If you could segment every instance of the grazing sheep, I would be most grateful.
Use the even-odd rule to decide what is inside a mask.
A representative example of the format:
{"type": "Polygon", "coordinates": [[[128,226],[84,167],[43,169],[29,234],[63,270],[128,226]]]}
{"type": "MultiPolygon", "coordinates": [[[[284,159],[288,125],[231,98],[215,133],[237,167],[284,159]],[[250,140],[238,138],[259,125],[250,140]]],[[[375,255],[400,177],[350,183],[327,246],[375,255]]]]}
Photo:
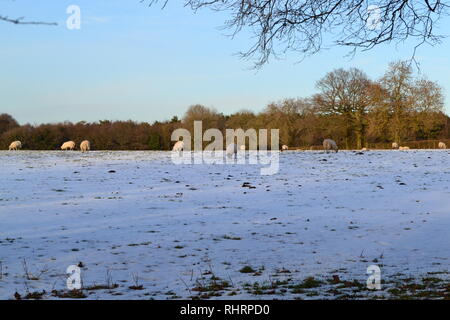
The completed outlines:
{"type": "Polygon", "coordinates": [[[438,147],[440,149],[447,149],[447,147],[445,143],[443,142],[439,142],[438,147]]]}
{"type": "Polygon", "coordinates": [[[184,150],[184,142],[182,141],[177,141],[173,147],[174,148],[171,150],[176,151],[180,152],[184,150]]]}
{"type": "Polygon", "coordinates": [[[331,139],[325,139],[323,142],[323,146],[324,150],[326,150],[327,154],[330,150],[334,150],[337,154],[338,150],[338,147],[335,141],[331,139]]]}
{"type": "Polygon", "coordinates": [[[400,145],[399,150],[409,150],[411,149],[407,146],[401,146],[400,145]]]}
{"type": "Polygon", "coordinates": [[[234,154],[235,159],[237,156],[237,145],[233,143],[231,143],[231,145],[230,143],[226,149],[226,155],[231,157],[234,154]]]}
{"type": "Polygon", "coordinates": [[[83,153],[86,152],[90,151],[90,142],[87,140],[83,140],[85,141],[82,141],[80,145],[80,149],[83,153]]]}
{"type": "Polygon", "coordinates": [[[245,151],[246,149],[245,145],[241,145],[240,148],[241,151],[245,151]]]}
{"type": "Polygon", "coordinates": [[[11,143],[9,147],[9,151],[14,150],[16,150],[21,149],[22,145],[20,141],[15,141],[11,143]]]}
{"type": "Polygon", "coordinates": [[[70,141],[63,143],[63,145],[61,146],[61,150],[74,150],[76,145],[75,142],[71,141],[70,141]]]}
{"type": "Polygon", "coordinates": [[[290,148],[286,145],[282,145],[282,151],[285,151],[289,149],[290,148]]]}
{"type": "Polygon", "coordinates": [[[392,142],[392,149],[398,149],[399,147],[398,143],[394,142],[393,144],[392,142]]]}

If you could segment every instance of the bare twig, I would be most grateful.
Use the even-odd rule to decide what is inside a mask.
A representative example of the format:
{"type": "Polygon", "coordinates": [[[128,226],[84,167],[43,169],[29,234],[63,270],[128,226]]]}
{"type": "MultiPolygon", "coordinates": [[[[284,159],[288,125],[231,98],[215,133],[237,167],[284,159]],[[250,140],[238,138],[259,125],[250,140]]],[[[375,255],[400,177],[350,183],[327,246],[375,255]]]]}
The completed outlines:
{"type": "MultiPolygon", "coordinates": [[[[291,51],[297,52],[301,58],[317,53],[323,48],[330,45],[337,45],[351,48],[352,55],[359,49],[363,51],[371,49],[379,45],[392,42],[400,43],[408,39],[414,39],[419,47],[424,44],[437,45],[444,36],[439,34],[436,27],[441,17],[447,15],[449,6],[439,0],[432,3],[428,0],[305,0],[301,1],[291,0],[257,0],[247,1],[225,0],[185,0],[184,5],[189,7],[194,11],[204,8],[225,12],[229,15],[229,19],[225,21],[224,28],[231,30],[230,36],[234,37],[245,28],[252,32],[255,40],[248,50],[240,53],[242,58],[255,58],[255,67],[259,67],[268,62],[270,57],[277,57],[291,51]]],[[[150,6],[163,1],[163,9],[168,1],[149,0],[140,2],[149,2],[150,6]]],[[[412,61],[415,53],[414,49],[412,61]]]]}
{"type": "Polygon", "coordinates": [[[8,16],[4,16],[0,15],[0,21],[3,21],[15,24],[26,25],[45,25],[54,26],[59,25],[55,22],[51,22],[35,21],[23,21],[24,17],[14,18],[9,18],[8,16]]]}
{"type": "Polygon", "coordinates": [[[190,295],[192,296],[192,293],[189,287],[185,281],[180,277],[179,278],[183,283],[186,287],[190,295]]]}

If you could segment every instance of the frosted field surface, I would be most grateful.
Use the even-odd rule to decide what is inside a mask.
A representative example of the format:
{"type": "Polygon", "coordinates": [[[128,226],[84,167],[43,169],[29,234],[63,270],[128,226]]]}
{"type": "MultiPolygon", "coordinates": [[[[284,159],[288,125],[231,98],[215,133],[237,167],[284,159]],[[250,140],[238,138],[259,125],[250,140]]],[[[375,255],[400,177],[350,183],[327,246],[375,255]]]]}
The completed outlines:
{"type": "Polygon", "coordinates": [[[400,278],[412,281],[439,276],[441,281],[449,280],[450,238],[450,156],[448,151],[382,151],[325,153],[288,151],[280,154],[280,169],[278,174],[262,177],[259,165],[174,165],[168,152],[32,152],[0,152],[0,299],[13,299],[16,292],[22,297],[34,293],[41,299],[74,298],[101,299],[171,299],[190,298],[233,299],[249,298],[264,299],[322,298],[331,299],[352,294],[357,298],[378,296],[389,297],[389,290],[400,278]],[[66,286],[66,268],[71,265],[80,265],[83,289],[72,297],[66,286]],[[367,268],[371,265],[380,266],[384,288],[379,292],[366,290],[367,268]],[[344,280],[362,284],[338,287],[344,280]]]}

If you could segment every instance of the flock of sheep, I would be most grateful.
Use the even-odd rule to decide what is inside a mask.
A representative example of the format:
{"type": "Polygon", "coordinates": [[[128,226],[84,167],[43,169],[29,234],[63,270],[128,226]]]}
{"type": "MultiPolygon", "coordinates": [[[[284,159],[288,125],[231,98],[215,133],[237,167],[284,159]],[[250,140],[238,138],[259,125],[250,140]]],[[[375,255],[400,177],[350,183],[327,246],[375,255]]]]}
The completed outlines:
{"type": "MultiPolygon", "coordinates": [[[[335,141],[331,139],[325,139],[323,142],[323,146],[327,153],[332,150],[333,150],[338,153],[338,147],[335,141]]],[[[236,156],[238,149],[237,145],[233,143],[232,143],[227,146],[226,151],[227,156],[231,156],[234,155],[236,156]]],[[[177,141],[173,147],[172,151],[175,151],[180,152],[184,150],[184,142],[182,141],[177,141]]],[[[286,151],[290,148],[286,145],[282,145],[281,150],[282,151],[286,151]]],[[[241,151],[245,151],[246,149],[245,145],[241,145],[239,148],[241,151]]]]}
{"type": "MultiPolygon", "coordinates": [[[[394,142],[393,144],[392,142],[392,149],[407,150],[411,149],[410,148],[406,146],[399,146],[398,143],[394,142]]],[[[445,143],[443,142],[439,142],[438,144],[438,148],[441,149],[447,149],[447,147],[445,143]]]]}
{"type": "MultiPolygon", "coordinates": [[[[338,148],[337,144],[334,140],[330,139],[325,139],[323,142],[323,148],[327,153],[331,151],[335,151],[337,153],[339,149],[338,148]]],[[[236,144],[232,143],[226,149],[226,154],[229,156],[237,154],[238,148],[236,144]]],[[[174,146],[172,150],[177,152],[183,151],[184,147],[183,141],[177,141],[174,146]]],[[[392,145],[392,149],[409,150],[410,148],[406,146],[400,146],[395,141],[392,145]]],[[[446,149],[447,147],[444,142],[439,142],[438,147],[440,149],[446,149]]],[[[286,145],[282,145],[281,151],[286,151],[290,148],[286,145]]],[[[245,151],[246,149],[245,145],[241,145],[239,149],[245,151]]],[[[367,152],[368,148],[363,148],[362,150],[367,152]]]]}
{"type": "MultiPolygon", "coordinates": [[[[333,151],[338,152],[338,147],[335,141],[331,139],[325,139],[323,142],[323,147],[326,152],[333,151]]],[[[74,141],[67,141],[61,145],[61,150],[73,150],[77,147],[74,141]]],[[[226,149],[226,155],[237,155],[238,148],[236,144],[232,143],[226,149]]],[[[80,149],[82,152],[86,152],[90,151],[90,142],[87,140],[83,140],[80,145],[80,149]]],[[[10,151],[14,150],[18,150],[22,148],[22,144],[21,141],[15,141],[10,144],[9,149],[10,151]]],[[[174,146],[172,150],[175,151],[183,151],[184,147],[183,141],[177,141],[174,146]]],[[[406,146],[400,146],[395,141],[392,145],[392,149],[409,150],[410,148],[406,146]]],[[[447,145],[443,142],[439,142],[438,147],[440,149],[447,149],[447,145]]],[[[285,151],[290,148],[286,145],[282,145],[281,150],[285,151]]],[[[246,150],[245,145],[241,145],[239,150],[246,150]]],[[[363,148],[363,150],[367,150],[367,148],[363,148]]]]}
{"type": "MultiPolygon", "coordinates": [[[[64,143],[63,143],[61,147],[61,150],[74,150],[76,147],[76,143],[73,141],[68,141],[64,143]]],[[[86,152],[90,151],[90,142],[87,140],[83,140],[80,145],[80,149],[82,152],[86,152]]],[[[11,143],[9,147],[9,151],[22,149],[22,145],[21,141],[15,141],[11,143]]]]}

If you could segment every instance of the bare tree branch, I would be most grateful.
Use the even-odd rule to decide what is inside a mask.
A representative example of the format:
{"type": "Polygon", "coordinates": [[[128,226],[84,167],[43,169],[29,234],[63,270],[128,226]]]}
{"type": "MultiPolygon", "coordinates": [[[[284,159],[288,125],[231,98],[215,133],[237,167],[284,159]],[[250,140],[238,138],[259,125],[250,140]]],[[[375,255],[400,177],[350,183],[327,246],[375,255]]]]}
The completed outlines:
{"type": "MultiPolygon", "coordinates": [[[[434,45],[440,42],[443,36],[435,33],[435,25],[443,15],[447,15],[449,6],[440,0],[185,0],[184,4],[195,11],[204,8],[208,8],[214,11],[226,12],[230,17],[225,23],[225,27],[232,30],[231,36],[237,35],[245,27],[253,32],[255,41],[247,51],[241,53],[242,57],[255,59],[256,67],[261,66],[269,61],[269,57],[275,57],[290,51],[296,51],[302,58],[316,53],[326,46],[333,45],[348,47],[354,52],[358,50],[369,50],[383,43],[400,42],[410,39],[415,40],[417,44],[416,48],[425,43],[434,45]]],[[[149,2],[150,7],[162,1],[164,8],[169,0],[141,0],[141,2],[149,2]]]]}
{"type": "Polygon", "coordinates": [[[32,21],[23,21],[24,17],[16,18],[8,18],[10,17],[0,15],[0,21],[3,21],[15,24],[28,25],[57,25],[57,23],[55,22],[50,22],[32,21]]]}

